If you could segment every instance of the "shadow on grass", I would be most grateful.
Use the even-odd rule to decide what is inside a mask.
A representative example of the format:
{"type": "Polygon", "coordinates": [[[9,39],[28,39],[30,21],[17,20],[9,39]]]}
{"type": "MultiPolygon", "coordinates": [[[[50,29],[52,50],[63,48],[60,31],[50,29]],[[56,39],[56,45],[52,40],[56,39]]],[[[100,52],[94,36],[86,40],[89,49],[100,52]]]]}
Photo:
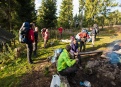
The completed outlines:
{"type": "Polygon", "coordinates": [[[98,49],[103,47],[107,47],[110,43],[103,43],[103,44],[96,46],[88,48],[87,47],[87,51],[89,51],[98,50],[98,49]]]}
{"type": "Polygon", "coordinates": [[[99,40],[104,39],[97,36],[96,39],[96,41],[101,41],[99,40]]]}
{"type": "Polygon", "coordinates": [[[21,77],[16,77],[16,75],[12,75],[2,78],[0,78],[0,86],[3,87],[18,87],[19,83],[19,78],[21,77]]]}

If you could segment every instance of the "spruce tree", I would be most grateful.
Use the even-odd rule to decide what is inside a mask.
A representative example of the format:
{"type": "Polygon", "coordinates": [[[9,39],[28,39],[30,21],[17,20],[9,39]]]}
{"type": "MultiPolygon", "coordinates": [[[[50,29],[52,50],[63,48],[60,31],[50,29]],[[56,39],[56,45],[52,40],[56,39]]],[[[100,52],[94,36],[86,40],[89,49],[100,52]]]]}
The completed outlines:
{"type": "Polygon", "coordinates": [[[72,10],[73,10],[72,0],[63,0],[62,3],[61,7],[59,8],[61,8],[58,20],[58,26],[61,26],[66,28],[70,28],[72,24],[73,18],[72,10]]]}
{"type": "Polygon", "coordinates": [[[42,0],[42,3],[40,8],[39,9],[39,14],[37,18],[37,22],[39,26],[40,25],[41,28],[46,27],[46,28],[55,27],[56,25],[56,18],[57,20],[56,13],[56,0],[42,0]]]}

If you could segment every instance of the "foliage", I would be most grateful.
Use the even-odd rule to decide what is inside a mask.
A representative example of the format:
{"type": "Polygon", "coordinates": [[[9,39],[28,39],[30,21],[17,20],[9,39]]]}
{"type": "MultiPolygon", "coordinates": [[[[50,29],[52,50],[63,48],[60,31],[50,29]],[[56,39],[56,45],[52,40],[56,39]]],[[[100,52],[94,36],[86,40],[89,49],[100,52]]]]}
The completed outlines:
{"type": "Polygon", "coordinates": [[[6,44],[7,46],[8,51],[4,51],[4,53],[0,53],[0,61],[2,64],[6,64],[13,60],[14,60],[15,56],[14,58],[15,54],[15,53],[8,44],[6,44]]]}
{"type": "Polygon", "coordinates": [[[36,19],[35,8],[34,10],[35,5],[34,4],[34,0],[1,0],[0,3],[0,20],[1,18],[0,22],[0,26],[3,28],[11,30],[9,31],[20,28],[22,22],[27,21],[31,22],[35,20],[36,19]]]}
{"type": "Polygon", "coordinates": [[[105,19],[106,21],[108,17],[107,17],[111,10],[110,9],[117,6],[117,2],[116,4],[115,0],[111,1],[113,0],[79,0],[80,4],[79,2],[80,6],[79,4],[79,14],[83,15],[81,19],[81,24],[82,22],[84,27],[86,23],[87,28],[88,27],[91,26],[95,23],[96,23],[103,26],[105,22],[105,19]]]}
{"type": "Polygon", "coordinates": [[[49,28],[57,26],[56,25],[56,0],[42,0],[42,3],[40,4],[42,4],[39,10],[38,9],[39,13],[37,18],[37,22],[38,26],[42,27],[41,28],[45,27],[49,28]]]}
{"type": "Polygon", "coordinates": [[[63,0],[62,3],[60,13],[58,19],[58,26],[61,26],[65,28],[70,28],[72,24],[73,20],[73,16],[72,11],[73,9],[72,0],[63,0]]]}

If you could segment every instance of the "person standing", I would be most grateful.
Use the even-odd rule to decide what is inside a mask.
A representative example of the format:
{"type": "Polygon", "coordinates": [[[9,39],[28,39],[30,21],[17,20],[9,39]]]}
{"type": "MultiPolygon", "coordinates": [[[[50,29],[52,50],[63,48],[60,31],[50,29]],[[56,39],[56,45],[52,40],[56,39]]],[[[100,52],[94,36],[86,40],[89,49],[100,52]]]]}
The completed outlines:
{"type": "Polygon", "coordinates": [[[34,56],[38,55],[37,54],[37,50],[38,38],[38,27],[35,27],[34,34],[35,42],[33,44],[33,48],[34,56]]]}
{"type": "Polygon", "coordinates": [[[96,38],[96,32],[95,28],[92,28],[91,34],[92,42],[92,47],[94,47],[94,43],[96,38]]]}
{"type": "Polygon", "coordinates": [[[98,25],[96,24],[94,24],[93,27],[95,30],[95,41],[96,39],[97,34],[98,36],[99,30],[98,25]]]}
{"type": "Polygon", "coordinates": [[[47,28],[43,28],[41,31],[42,38],[44,41],[44,36],[46,29],[47,28]]]}
{"type": "Polygon", "coordinates": [[[49,37],[49,33],[47,28],[44,34],[44,48],[48,47],[47,46],[47,44],[49,37]]]}
{"type": "Polygon", "coordinates": [[[29,63],[32,64],[33,62],[31,58],[32,57],[33,45],[35,39],[34,38],[34,24],[32,23],[30,23],[30,29],[27,35],[27,39],[28,39],[26,44],[27,50],[27,58],[29,63]]]}
{"type": "Polygon", "coordinates": [[[58,27],[59,35],[60,39],[62,39],[62,35],[63,29],[61,26],[59,29],[58,27]]]}
{"type": "Polygon", "coordinates": [[[83,31],[79,34],[80,38],[80,52],[85,51],[86,47],[86,42],[89,37],[90,36],[86,33],[88,32],[83,31]],[[82,50],[82,48],[83,48],[83,49],[82,50]]]}

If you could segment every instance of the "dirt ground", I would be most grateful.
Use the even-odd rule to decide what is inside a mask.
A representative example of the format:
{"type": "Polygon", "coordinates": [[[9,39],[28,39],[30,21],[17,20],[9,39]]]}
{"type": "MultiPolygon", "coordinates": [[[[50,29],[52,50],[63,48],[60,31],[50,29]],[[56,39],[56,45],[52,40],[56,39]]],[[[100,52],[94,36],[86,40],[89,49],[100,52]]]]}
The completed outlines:
{"type": "MultiPolygon", "coordinates": [[[[91,87],[120,87],[121,81],[121,66],[119,70],[118,68],[116,72],[115,69],[115,67],[110,67],[113,65],[109,65],[107,66],[105,61],[103,61],[105,60],[100,58],[100,54],[98,55],[91,55],[83,59],[85,60],[82,61],[83,69],[81,70],[79,69],[75,77],[74,78],[74,82],[75,80],[76,84],[72,84],[71,80],[69,83],[71,87],[83,87],[85,86],[80,86],[80,82],[82,82],[86,80],[90,82],[91,83],[91,87]],[[92,63],[88,62],[91,61],[92,63]],[[97,61],[99,62],[94,62],[97,61]],[[108,74],[111,73],[113,74],[108,74]],[[113,75],[114,73],[114,77],[113,75]],[[104,64],[101,64],[102,63],[104,64]]],[[[28,73],[29,74],[24,75],[21,81],[20,87],[50,87],[50,84],[52,79],[52,75],[56,73],[56,69],[55,67],[51,65],[51,67],[50,64],[49,62],[44,62],[39,64],[38,63],[37,67],[33,67],[33,68],[32,72],[28,73]],[[48,66],[49,66],[50,66],[49,68],[48,66]]]]}

